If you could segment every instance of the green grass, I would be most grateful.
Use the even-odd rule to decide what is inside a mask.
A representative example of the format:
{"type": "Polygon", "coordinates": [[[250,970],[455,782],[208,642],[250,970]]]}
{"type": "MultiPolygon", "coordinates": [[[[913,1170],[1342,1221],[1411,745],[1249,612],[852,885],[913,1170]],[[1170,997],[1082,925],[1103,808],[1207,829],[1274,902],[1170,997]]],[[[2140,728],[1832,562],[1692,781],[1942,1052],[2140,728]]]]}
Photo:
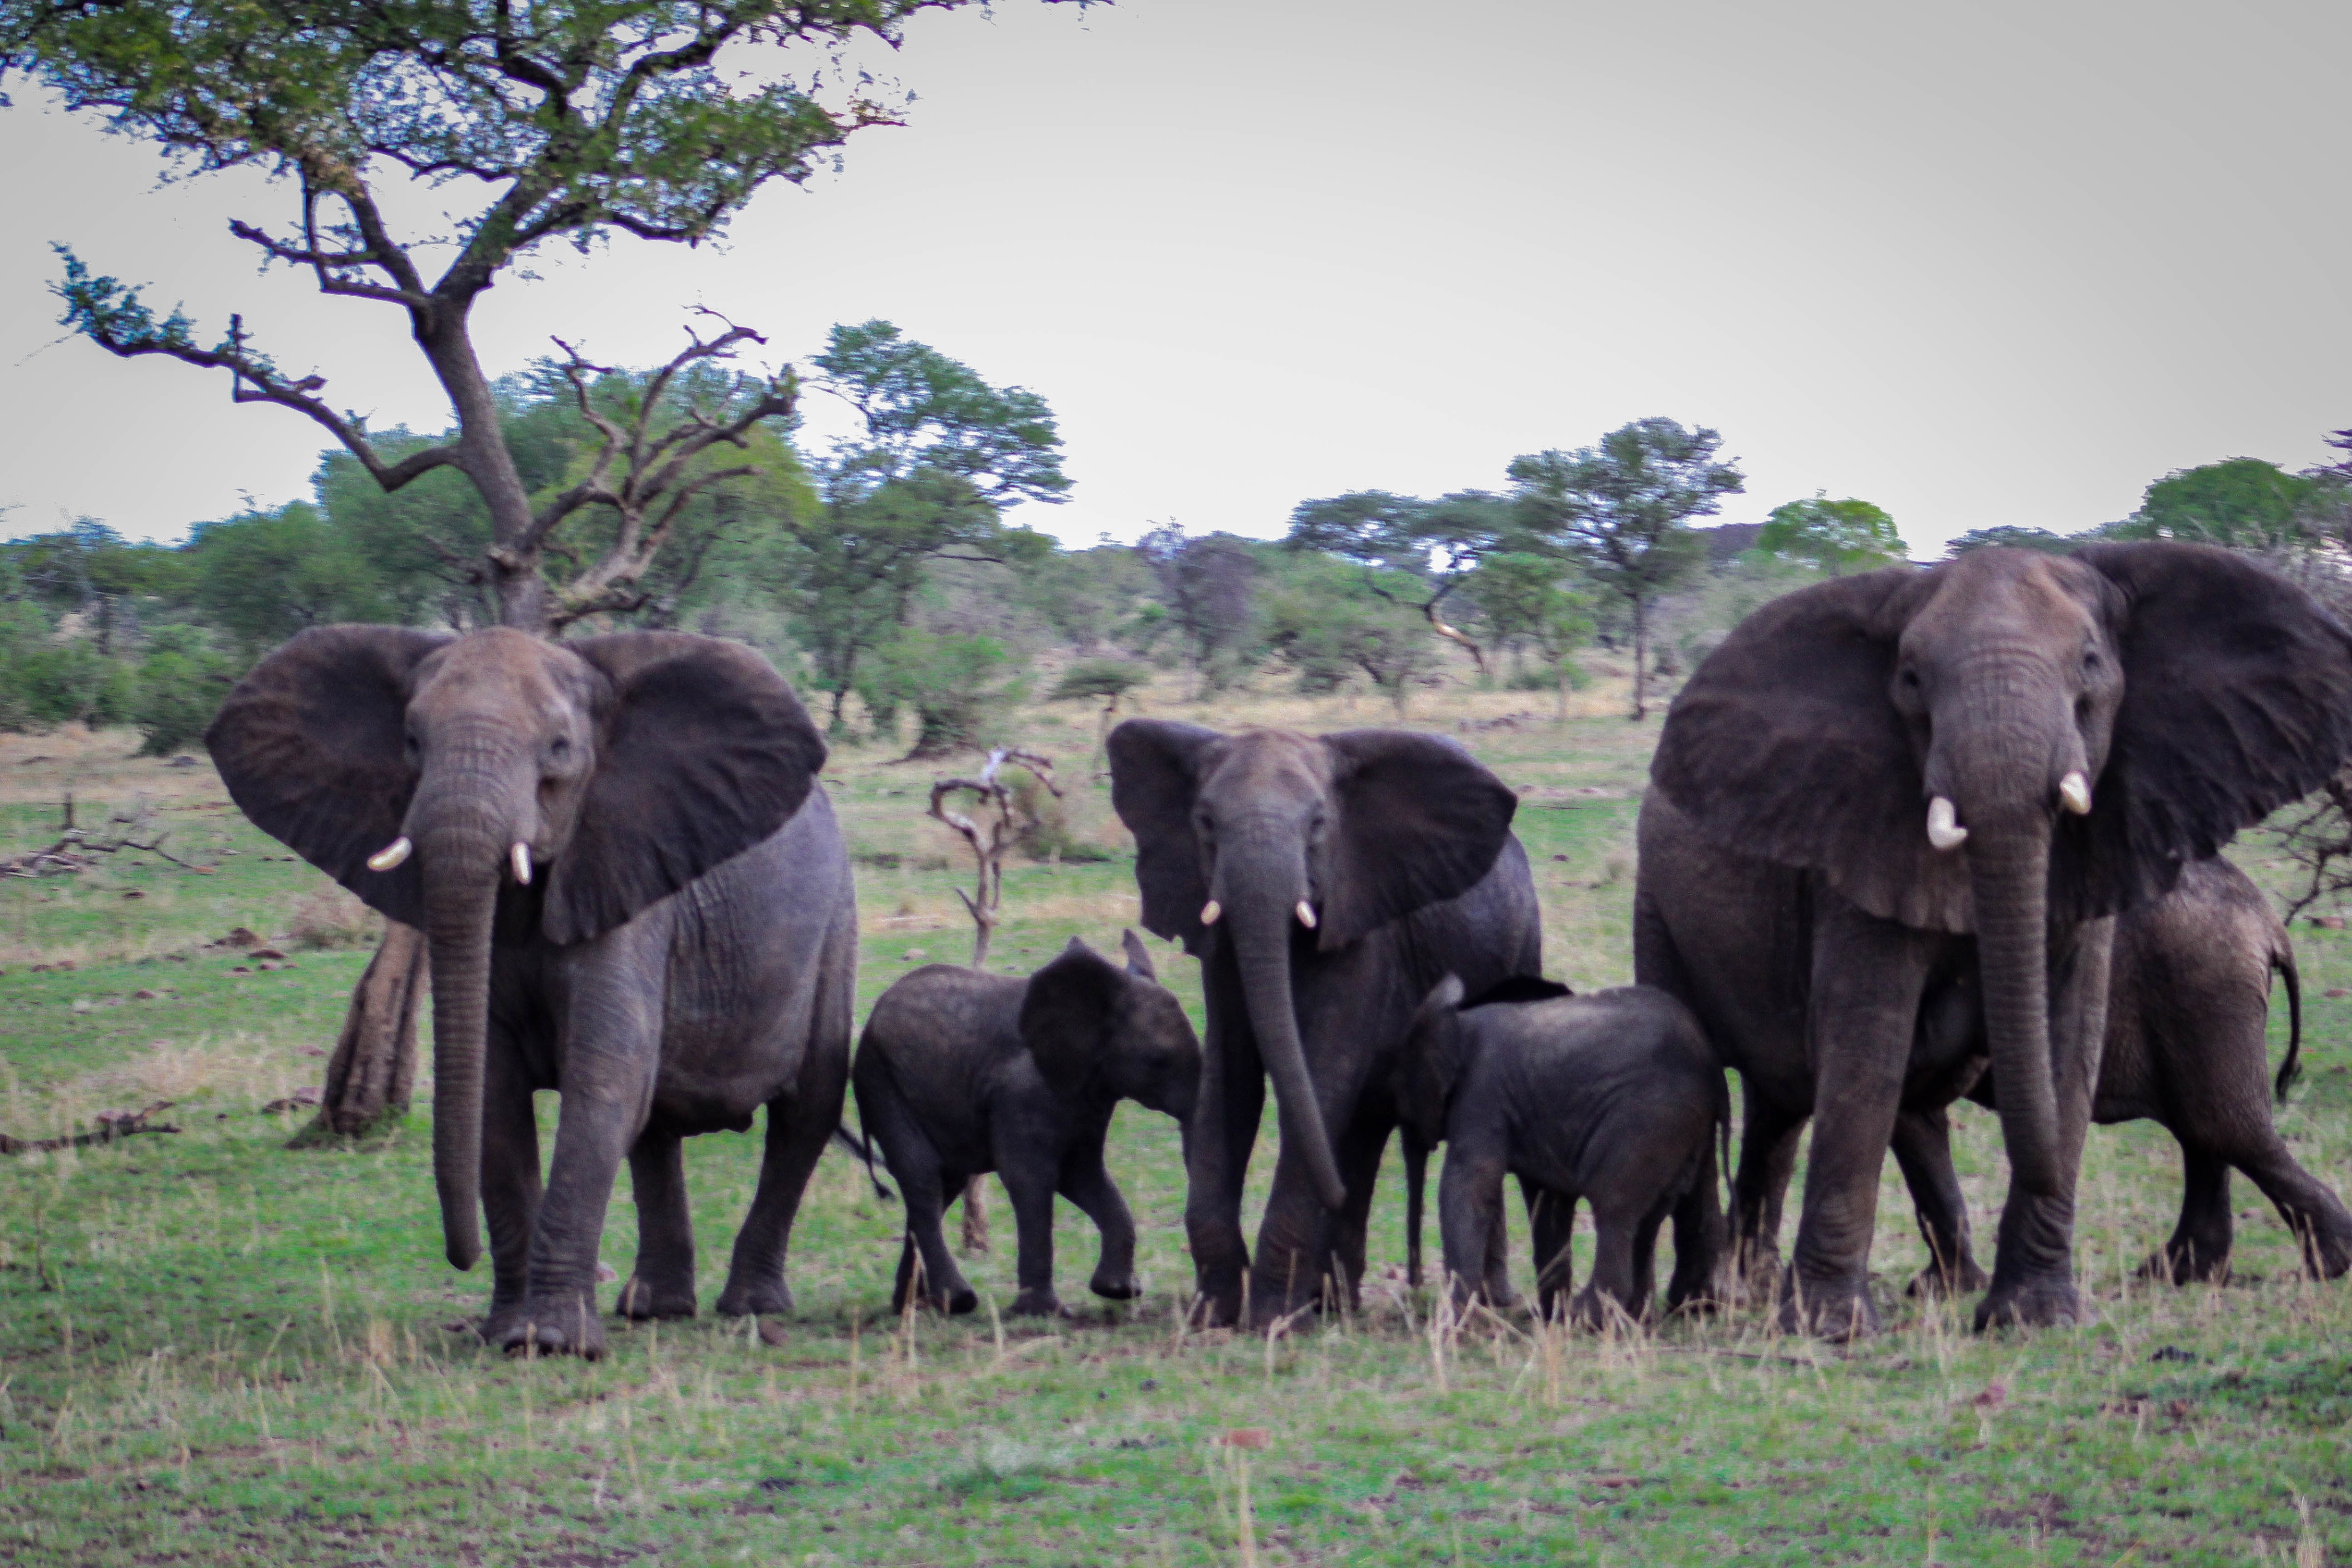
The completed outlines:
{"type": "MultiPolygon", "coordinates": [[[[2173,1144],[2148,1124],[2095,1132],[2085,1173],[2080,1260],[2103,1317],[2085,1331],[1973,1337],[1961,1309],[1919,1306],[1899,1291],[1925,1258],[1889,1162],[1874,1258],[1891,1331],[1848,1352],[1772,1337],[1756,1310],[1639,1337],[1539,1334],[1523,1321],[1438,1325],[1402,1290],[1401,1194],[1380,1193],[1364,1312],[1280,1340],[1186,1331],[1181,1173],[1172,1127],[1129,1107],[1114,1127],[1113,1167],[1139,1218],[1144,1300],[1049,1327],[886,1314],[898,1215],[837,1155],[821,1163],[793,1242],[798,1314],[774,1337],[716,1320],[621,1331],[604,1363],[507,1362],[448,1326],[480,1310],[488,1284],[442,1263],[428,1169],[429,1114],[362,1151],[287,1152],[295,1121],[258,1107],[318,1078],[364,951],[299,952],[292,969],[241,975],[210,942],[237,924],[274,937],[323,882],[232,816],[208,775],[180,779],[171,847],[211,876],[155,863],[0,887],[0,1129],[49,1134],[110,1110],[170,1098],[180,1134],[0,1163],[0,1561],[37,1563],[1233,1563],[1247,1536],[1260,1563],[2313,1563],[2352,1560],[2352,1285],[2304,1282],[2278,1222],[2242,1182],[2239,1281],[2226,1289],[2147,1288],[2129,1271],[2170,1226],[2179,1188],[2173,1144]],[[1263,1450],[1217,1440],[1263,1427],[1263,1450]]],[[[1628,980],[1633,799],[1655,729],[1595,718],[1470,737],[1527,801],[1519,820],[1547,909],[1549,968],[1582,987],[1628,980]]],[[[919,815],[930,774],[852,752],[828,775],[859,856],[866,1001],[919,958],[963,959],[970,937],[949,886],[967,875],[954,842],[919,815]]],[[[2340,1189],[2352,1182],[2352,1001],[2321,995],[2352,982],[2347,933],[2298,931],[2309,1001],[2308,1078],[2280,1118],[2305,1162],[2340,1189]]],[[[992,968],[1027,971],[1075,933],[1108,947],[1133,915],[1132,861],[1013,868],[992,968]]],[[[688,1146],[707,1306],[756,1175],[758,1136],[714,1134],[688,1146]]],[[[2004,1185],[1992,1119],[1963,1107],[1956,1149],[1982,1238],[2004,1185]]],[[[152,777],[115,735],[72,762],[84,803],[123,803],[152,777]]],[[[53,837],[55,807],[25,782],[0,809],[0,856],[53,837]]],[[[997,1203],[995,1251],[967,1265],[983,1297],[1011,1300],[1011,1213],[997,1203]]],[[[1059,1231],[1064,1292],[1082,1300],[1092,1229],[1066,1206],[1059,1231]]],[[[1073,791],[1076,837],[1118,843],[1100,785],[1073,791]]],[[[625,1184],[608,1225],[604,1257],[625,1269],[635,1239],[625,1184]]],[[[1079,757],[1089,721],[1037,714],[1046,749],[1079,757]]],[[[1195,966],[1159,943],[1165,975],[1197,1010],[1195,966]]],[[[1328,726],[1381,721],[1369,710],[1283,714],[1328,726]]],[[[0,741],[0,764],[56,742],[0,741]]]]}

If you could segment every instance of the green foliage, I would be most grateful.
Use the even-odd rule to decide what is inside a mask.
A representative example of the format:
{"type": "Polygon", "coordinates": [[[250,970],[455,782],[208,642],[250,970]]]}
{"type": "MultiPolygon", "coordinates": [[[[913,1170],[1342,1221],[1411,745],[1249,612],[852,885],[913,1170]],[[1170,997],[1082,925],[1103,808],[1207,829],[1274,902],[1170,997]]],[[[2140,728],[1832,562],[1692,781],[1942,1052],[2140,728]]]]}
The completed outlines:
{"type": "Polygon", "coordinates": [[[1536,677],[1523,688],[1558,690],[1564,711],[1567,691],[1582,687],[1585,677],[1572,655],[1591,637],[1594,626],[1591,598],[1578,589],[1558,558],[1528,552],[1506,552],[1485,556],[1465,590],[1480,608],[1491,636],[1520,663],[1523,648],[1534,651],[1538,659],[1536,677]]]}
{"type": "Polygon", "coordinates": [[[2258,550],[2285,549],[2305,542],[2336,485],[2326,476],[2288,473],[2274,463],[2250,458],[2239,458],[2172,472],[2147,487],[2138,511],[2113,531],[2119,537],[2175,539],[2258,550]]]}
{"type": "Polygon", "coordinates": [[[1137,649],[1147,652],[1156,639],[1150,633],[1174,634],[1204,693],[1223,689],[1240,678],[1254,661],[1257,616],[1255,587],[1260,570],[1258,553],[1251,542],[1226,533],[1188,537],[1180,524],[1170,522],[1148,531],[1134,548],[1151,573],[1161,614],[1142,618],[1137,649]]]}
{"type": "Polygon", "coordinates": [[[142,736],[140,755],[169,756],[189,749],[198,742],[233,682],[235,667],[211,650],[203,634],[193,626],[166,627],[149,639],[146,654],[137,670],[136,695],[131,716],[142,736]]]}
{"type": "Polygon", "coordinates": [[[1067,491],[1055,423],[1042,398],[1019,387],[992,387],[968,368],[881,321],[834,328],[825,352],[814,357],[823,386],[858,411],[861,432],[837,444],[815,473],[822,507],[790,521],[775,552],[772,579],[810,655],[817,685],[833,694],[833,727],[841,730],[843,700],[857,688],[862,661],[898,633],[928,563],[941,558],[1031,563],[1053,552],[1051,539],[1003,522],[1001,510],[1017,500],[1056,501],[1067,491]]]}
{"type": "Polygon", "coordinates": [[[2012,525],[1997,526],[1969,531],[1950,540],[1947,546],[1947,555],[1954,558],[1976,549],[1993,547],[2031,549],[2055,554],[2071,553],[2078,542],[2075,539],[2056,534],[2039,528],[2012,525]]]}
{"type": "Polygon", "coordinates": [[[1001,642],[990,637],[938,633],[912,627],[873,651],[857,688],[879,731],[894,730],[900,711],[910,711],[916,720],[916,734],[908,760],[933,758],[984,743],[1007,710],[1024,694],[1013,653],[1001,642]]]}
{"type": "Polygon", "coordinates": [[[249,656],[255,656],[308,627],[339,622],[383,620],[389,613],[373,572],[352,543],[308,502],[293,502],[273,513],[257,513],[198,527],[189,545],[199,573],[194,598],[204,612],[249,656]]]}
{"type": "Polygon", "coordinates": [[[1769,513],[1754,547],[1761,556],[1787,563],[1812,566],[1836,574],[1869,570],[1904,561],[1907,549],[1889,513],[1874,504],[1852,498],[1832,501],[1821,491],[1813,497],[1784,503],[1769,513]]]}
{"type": "Polygon", "coordinates": [[[1685,428],[1669,418],[1637,420],[1604,436],[1598,445],[1565,452],[1556,449],[1515,458],[1508,467],[1525,529],[1545,547],[1577,563],[1591,581],[1623,600],[1632,616],[1634,645],[1633,718],[1644,716],[1648,611],[1654,598],[1693,575],[1706,557],[1706,544],[1688,525],[1689,518],[1715,513],[1722,495],[1741,491],[1745,483],[1735,464],[1716,458],[1722,440],[1717,431],[1703,426],[1685,428]]]}
{"type": "Polygon", "coordinates": [[[1146,668],[1121,660],[1095,658],[1077,661],[1069,667],[1047,696],[1049,701],[1090,700],[1108,700],[1113,707],[1125,693],[1149,683],[1150,673],[1146,668]]]}
{"type": "Polygon", "coordinates": [[[1414,685],[1440,663],[1437,642],[1426,617],[1391,593],[1383,595],[1378,574],[1368,584],[1365,572],[1323,554],[1302,554],[1288,563],[1265,595],[1265,635],[1269,648],[1296,671],[1299,690],[1312,694],[1332,691],[1359,673],[1403,713],[1414,685]]]}

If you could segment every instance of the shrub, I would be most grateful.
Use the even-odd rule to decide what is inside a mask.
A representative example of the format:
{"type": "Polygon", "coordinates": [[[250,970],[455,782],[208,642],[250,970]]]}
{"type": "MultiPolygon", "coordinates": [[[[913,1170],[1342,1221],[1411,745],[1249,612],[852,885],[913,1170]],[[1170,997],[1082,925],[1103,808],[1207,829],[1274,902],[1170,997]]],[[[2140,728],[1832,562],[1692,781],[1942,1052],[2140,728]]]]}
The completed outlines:
{"type": "Polygon", "coordinates": [[[878,731],[893,729],[901,709],[914,711],[918,731],[908,760],[929,759],[981,745],[1002,713],[1023,696],[1023,685],[1014,676],[1014,657],[995,638],[908,630],[878,651],[859,688],[878,731]]]}
{"type": "Polygon", "coordinates": [[[143,734],[141,755],[167,756],[187,749],[199,740],[229,688],[228,666],[206,647],[202,635],[190,626],[167,627],[150,639],[149,650],[137,673],[135,699],[131,715],[143,734]]]}

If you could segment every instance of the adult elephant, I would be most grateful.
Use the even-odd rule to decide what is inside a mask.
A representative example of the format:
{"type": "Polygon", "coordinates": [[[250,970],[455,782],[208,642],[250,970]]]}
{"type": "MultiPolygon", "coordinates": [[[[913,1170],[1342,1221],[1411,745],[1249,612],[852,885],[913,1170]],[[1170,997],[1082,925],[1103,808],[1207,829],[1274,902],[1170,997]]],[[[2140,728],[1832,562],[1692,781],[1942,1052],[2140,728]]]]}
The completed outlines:
{"type": "Polygon", "coordinates": [[[1866,1275],[1879,1174],[1900,1105],[1961,1067],[1967,1031],[1919,1027],[1922,1003],[1975,968],[2011,1175],[1991,1281],[1976,1325],[2085,1321],[2071,1263],[2074,1187],[2104,1034],[2114,912],[2154,899],[2243,826],[2324,782],[2352,746],[2352,636],[2304,592],[2240,557],[2209,547],[2154,542],[2093,544],[2068,557],[1987,549],[1926,571],[1897,568],[1832,581],[1786,596],[1752,614],[1696,672],[1668,713],[1641,819],[1635,940],[1637,977],[1688,1002],[1733,1068],[1768,1147],[1774,1119],[1816,1118],[1797,1242],[1780,1289],[1783,1326],[1846,1336],[1875,1327],[1866,1275]]]}
{"type": "Polygon", "coordinates": [[[206,740],[232,796],[251,819],[389,918],[424,929],[431,953],[435,1015],[434,1163],[447,1259],[466,1270],[480,1254],[477,1209],[488,1212],[493,1269],[488,1342],[596,1355],[605,1342],[593,1300],[598,1244],[618,1163],[628,1156],[639,1215],[639,1253],[621,1308],[636,1318],[694,1312],[696,1276],[679,1139],[768,1117],[762,1173],[717,1307],[728,1315],[789,1310],[783,1268],[791,1225],[808,1176],[840,1116],[847,1071],[856,920],[845,850],[826,797],[812,786],[825,749],[800,702],[763,658],[742,646],[675,633],[627,633],[556,646],[503,628],[455,637],[379,626],[306,630],[257,665],[226,702],[206,740]],[[543,1190],[531,1094],[558,1089],[562,1115],[543,1190]]]}
{"type": "MultiPolygon", "coordinates": [[[[1407,731],[1366,729],[1317,737],[1272,730],[1230,735],[1178,722],[1136,720],[1118,725],[1108,740],[1115,809],[1136,837],[1143,924],[1202,959],[1208,1026],[1188,1149],[1187,1226],[1203,1310],[1211,1321],[1270,1321],[1334,1296],[1351,1303],[1363,1269],[1365,1222],[1383,1148],[1398,1120],[1388,1071],[1423,998],[1450,971],[1474,991],[1539,969],[1539,916],[1528,860],[1511,831],[1515,794],[1452,741],[1407,731]],[[1245,1252],[1240,1224],[1241,1192],[1270,1076],[1275,1088],[1282,1142],[1254,1258],[1245,1252]]],[[[1498,1226],[1489,1271],[1497,1289],[1505,1279],[1498,1226]]]]}

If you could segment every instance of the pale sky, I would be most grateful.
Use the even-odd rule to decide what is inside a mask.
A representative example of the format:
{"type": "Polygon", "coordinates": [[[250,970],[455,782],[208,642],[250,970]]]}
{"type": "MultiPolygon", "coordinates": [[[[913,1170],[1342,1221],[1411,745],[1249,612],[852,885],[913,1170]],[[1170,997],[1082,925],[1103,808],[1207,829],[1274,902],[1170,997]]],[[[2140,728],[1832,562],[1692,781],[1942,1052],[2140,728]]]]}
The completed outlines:
{"type": "MultiPolygon", "coordinates": [[[[1074,497],[1019,516],[1078,544],[1173,518],[1190,530],[1277,535],[1297,500],[1350,489],[1498,488],[1515,453],[1587,443],[1625,420],[1659,414],[1719,428],[1750,480],[1722,515],[1741,521],[1819,489],[1885,505],[1920,556],[1962,530],[2006,522],[2071,531],[2123,515],[2164,471],[2243,454],[2300,467],[2324,459],[2323,432],[2352,424],[2351,9],[2340,5],[1575,4],[1465,0],[1437,7],[1330,0],[1133,0],[1084,13],[1006,0],[994,12],[919,17],[894,68],[919,96],[907,126],[854,137],[843,174],[762,194],[718,252],[620,239],[590,258],[558,250],[482,300],[476,336],[493,374],[520,367],[560,332],[609,363],[664,359],[698,301],[766,331],[779,358],[813,353],[831,322],[883,316],[990,377],[1038,390],[1060,415],[1074,497]]],[[[229,404],[226,378],[157,360],[120,362],[54,326],[52,239],[193,313],[206,342],[236,310],[282,366],[326,374],[328,398],[376,422],[439,429],[447,414],[393,308],[316,298],[298,274],[259,276],[229,216],[285,229],[290,193],[246,174],[158,188],[155,153],[65,117],[17,82],[0,143],[0,535],[90,514],[142,537],[304,494],[325,434],[289,411],[229,404]]]]}

